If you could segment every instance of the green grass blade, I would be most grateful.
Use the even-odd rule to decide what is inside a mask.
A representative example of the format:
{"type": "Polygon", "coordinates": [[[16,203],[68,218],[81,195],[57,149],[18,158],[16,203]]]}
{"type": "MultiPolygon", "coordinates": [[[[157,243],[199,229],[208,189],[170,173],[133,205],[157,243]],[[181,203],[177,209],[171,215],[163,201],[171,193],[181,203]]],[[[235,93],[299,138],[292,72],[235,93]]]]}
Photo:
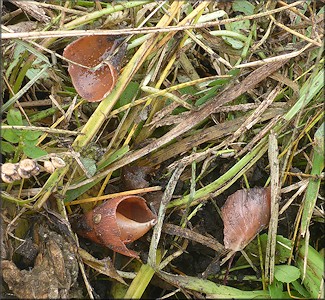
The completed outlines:
{"type": "Polygon", "coordinates": [[[1,113],[5,112],[8,108],[16,102],[23,94],[27,92],[32,85],[46,72],[49,67],[47,64],[46,66],[44,66],[40,72],[31,80],[10,99],[5,103],[2,105],[1,109],[1,113]]]}
{"type": "Polygon", "coordinates": [[[318,72],[317,73],[312,75],[303,85],[300,92],[300,97],[293,107],[290,109],[284,117],[285,120],[291,120],[298,112],[300,110],[310,102],[324,86],[324,70],[322,64],[320,64],[320,68],[318,72]]]}
{"type": "MultiPolygon", "coordinates": [[[[152,278],[155,272],[155,271],[148,263],[142,265],[137,275],[133,280],[126,293],[124,297],[124,299],[140,299],[152,278]]],[[[161,251],[157,249],[156,256],[156,265],[159,265],[161,260],[161,251]]]]}
{"type": "MultiPolygon", "coordinates": [[[[247,166],[251,166],[255,164],[258,159],[263,156],[267,149],[266,142],[264,138],[256,148],[246,155],[239,161],[229,170],[215,181],[196,191],[196,192],[192,199],[191,206],[197,204],[197,200],[206,197],[229,182],[233,182],[236,180],[246,172],[247,166]]],[[[187,204],[190,198],[190,195],[187,195],[179,199],[172,201],[168,204],[168,208],[185,205],[187,204]]]]}
{"type": "Polygon", "coordinates": [[[228,298],[237,299],[269,299],[270,297],[268,291],[244,291],[231,287],[217,284],[211,281],[195,277],[187,276],[183,276],[170,274],[162,271],[158,273],[159,277],[177,287],[196,291],[202,293],[206,294],[207,298],[214,299],[230,299],[228,298]]]}
{"type": "MultiPolygon", "coordinates": [[[[320,186],[321,179],[319,178],[315,179],[311,178],[308,185],[305,196],[304,205],[301,223],[301,233],[304,237],[309,226],[318,195],[320,186]]],[[[324,168],[324,137],[325,139],[324,129],[325,123],[323,123],[318,129],[315,134],[314,139],[314,147],[313,162],[312,166],[311,175],[320,176],[324,168]]]]}

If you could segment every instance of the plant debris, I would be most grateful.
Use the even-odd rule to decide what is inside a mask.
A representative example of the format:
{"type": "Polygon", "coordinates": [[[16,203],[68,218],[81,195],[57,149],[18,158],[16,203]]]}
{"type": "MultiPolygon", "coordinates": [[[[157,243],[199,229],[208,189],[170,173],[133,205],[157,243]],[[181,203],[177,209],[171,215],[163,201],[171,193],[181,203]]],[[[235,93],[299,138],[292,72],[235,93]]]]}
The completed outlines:
{"type": "Polygon", "coordinates": [[[1,196],[3,280],[2,299],[9,295],[22,298],[42,297],[106,299],[137,298],[290,298],[324,298],[323,269],[316,266],[324,265],[324,115],[323,107],[324,81],[324,7],[322,1],[246,1],[153,1],[16,1],[3,2],[1,20],[3,75],[1,106],[1,196]],[[41,223],[46,234],[46,238],[37,228],[41,223]]]}
{"type": "Polygon", "coordinates": [[[63,299],[81,296],[77,281],[78,273],[78,264],[76,256],[76,249],[72,248],[70,243],[64,240],[62,236],[51,230],[45,225],[40,225],[38,231],[40,243],[38,247],[39,251],[34,263],[33,269],[27,270],[21,270],[16,266],[14,262],[7,260],[3,260],[1,264],[3,279],[16,296],[23,299],[63,299]]]}
{"type": "Polygon", "coordinates": [[[224,224],[224,244],[226,248],[235,251],[239,251],[245,248],[250,241],[262,230],[268,225],[270,219],[271,209],[270,189],[260,188],[255,188],[248,190],[239,190],[228,197],[222,209],[222,217],[224,224]]]}

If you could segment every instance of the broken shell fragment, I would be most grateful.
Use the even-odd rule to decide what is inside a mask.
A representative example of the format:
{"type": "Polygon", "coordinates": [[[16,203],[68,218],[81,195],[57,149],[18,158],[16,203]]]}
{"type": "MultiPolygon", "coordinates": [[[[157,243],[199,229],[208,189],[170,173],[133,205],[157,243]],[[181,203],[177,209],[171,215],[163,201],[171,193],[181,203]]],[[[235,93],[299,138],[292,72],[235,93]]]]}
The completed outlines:
{"type": "Polygon", "coordinates": [[[95,102],[100,101],[108,95],[115,86],[119,70],[119,66],[123,56],[125,55],[126,45],[120,49],[116,56],[110,57],[115,49],[118,40],[106,35],[101,36],[85,36],[78,39],[67,46],[63,53],[64,57],[70,60],[68,70],[77,93],[82,97],[91,102],[95,102]]]}
{"type": "Polygon", "coordinates": [[[76,230],[78,234],[91,240],[99,244],[101,244],[117,252],[127,256],[139,258],[138,254],[134,251],[128,249],[125,245],[138,239],[146,233],[156,224],[157,216],[150,211],[144,198],[137,196],[125,196],[112,199],[105,202],[91,211],[88,212],[79,219],[76,230]]]}
{"type": "Polygon", "coordinates": [[[16,180],[20,180],[21,178],[17,171],[18,165],[16,164],[10,163],[6,163],[1,166],[1,178],[3,182],[7,183],[11,183],[15,181],[16,180]]]}
{"type": "Polygon", "coordinates": [[[255,238],[256,235],[263,229],[268,226],[270,219],[271,203],[270,188],[253,188],[249,190],[244,189],[236,191],[235,193],[229,196],[221,210],[224,224],[224,244],[226,248],[235,251],[239,251],[245,248],[248,243],[255,238]]]}
{"type": "Polygon", "coordinates": [[[40,169],[39,168],[35,161],[31,159],[24,159],[22,160],[21,160],[18,166],[18,172],[21,178],[29,178],[33,175],[37,175],[38,174],[40,169]]]}

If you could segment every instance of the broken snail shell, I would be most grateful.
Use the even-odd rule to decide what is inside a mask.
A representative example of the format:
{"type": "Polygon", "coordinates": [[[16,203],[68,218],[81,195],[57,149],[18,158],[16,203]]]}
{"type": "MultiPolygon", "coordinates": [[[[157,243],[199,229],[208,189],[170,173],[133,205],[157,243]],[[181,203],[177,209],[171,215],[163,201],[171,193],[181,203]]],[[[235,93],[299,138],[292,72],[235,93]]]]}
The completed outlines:
{"type": "Polygon", "coordinates": [[[239,251],[245,248],[251,240],[253,240],[258,233],[263,229],[268,226],[270,219],[271,203],[270,188],[253,188],[248,190],[246,189],[239,190],[229,196],[221,210],[224,224],[224,244],[226,248],[235,251],[239,251]]]}
{"type": "Polygon", "coordinates": [[[115,56],[109,58],[113,51],[116,45],[118,40],[106,35],[102,35],[98,36],[85,36],[78,39],[70,44],[64,49],[63,56],[73,62],[69,63],[68,71],[71,77],[73,85],[80,96],[91,102],[95,102],[100,101],[106,97],[112,90],[116,83],[119,70],[119,66],[126,51],[126,44],[124,44],[115,56]],[[103,64],[97,69],[93,69],[101,63],[103,64]],[[74,62],[79,64],[79,65],[72,63],[74,62]]]}
{"type": "Polygon", "coordinates": [[[123,197],[118,197],[107,201],[86,213],[79,219],[76,229],[78,234],[91,240],[97,243],[105,246],[117,252],[127,256],[138,258],[138,254],[134,251],[128,249],[125,245],[138,239],[146,233],[156,224],[157,216],[153,213],[149,209],[144,198],[137,196],[125,196],[123,197]]]}

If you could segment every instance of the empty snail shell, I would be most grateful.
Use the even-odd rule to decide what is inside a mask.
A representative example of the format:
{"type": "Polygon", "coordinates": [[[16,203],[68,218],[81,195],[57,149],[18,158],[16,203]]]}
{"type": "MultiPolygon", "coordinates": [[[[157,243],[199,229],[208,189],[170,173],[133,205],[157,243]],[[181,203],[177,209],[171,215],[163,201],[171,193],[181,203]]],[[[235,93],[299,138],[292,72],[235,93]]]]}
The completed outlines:
{"type": "Polygon", "coordinates": [[[245,248],[248,243],[263,229],[269,224],[270,217],[271,203],[270,188],[253,188],[249,190],[244,189],[236,191],[235,193],[229,196],[221,210],[224,224],[224,244],[226,248],[235,251],[239,251],[245,248]]]}
{"type": "Polygon", "coordinates": [[[66,164],[63,159],[60,158],[56,156],[52,157],[51,156],[51,161],[55,169],[56,168],[61,168],[65,166],[66,164]]]}
{"type": "Polygon", "coordinates": [[[37,175],[39,173],[40,169],[39,167],[34,160],[30,159],[25,159],[21,160],[18,166],[18,174],[19,174],[21,178],[29,178],[33,175],[37,175]]]}
{"type": "Polygon", "coordinates": [[[51,161],[44,161],[44,166],[43,164],[44,168],[44,172],[45,171],[49,173],[53,173],[55,170],[55,168],[51,161]]]}
{"type": "Polygon", "coordinates": [[[138,239],[151,229],[155,225],[157,217],[150,210],[147,206],[145,201],[142,197],[136,196],[125,196],[123,197],[119,197],[109,200],[92,210],[83,215],[78,221],[76,229],[77,233],[99,244],[101,244],[117,252],[127,256],[138,258],[138,254],[134,251],[128,249],[124,244],[134,241],[138,239]]]}
{"type": "Polygon", "coordinates": [[[126,49],[126,43],[115,56],[109,59],[107,58],[111,55],[112,50],[116,44],[116,40],[112,39],[112,37],[105,35],[100,36],[85,36],[78,39],[67,46],[63,52],[63,56],[71,61],[69,64],[68,71],[71,77],[73,85],[80,96],[91,102],[101,101],[104,98],[110,93],[115,86],[119,70],[119,66],[126,49]],[[95,70],[94,68],[103,62],[106,61],[102,65],[95,70]]]}
{"type": "Polygon", "coordinates": [[[11,183],[15,181],[16,180],[20,180],[21,178],[17,171],[18,165],[16,164],[10,163],[6,163],[1,166],[1,178],[3,182],[7,183],[11,183]]]}

